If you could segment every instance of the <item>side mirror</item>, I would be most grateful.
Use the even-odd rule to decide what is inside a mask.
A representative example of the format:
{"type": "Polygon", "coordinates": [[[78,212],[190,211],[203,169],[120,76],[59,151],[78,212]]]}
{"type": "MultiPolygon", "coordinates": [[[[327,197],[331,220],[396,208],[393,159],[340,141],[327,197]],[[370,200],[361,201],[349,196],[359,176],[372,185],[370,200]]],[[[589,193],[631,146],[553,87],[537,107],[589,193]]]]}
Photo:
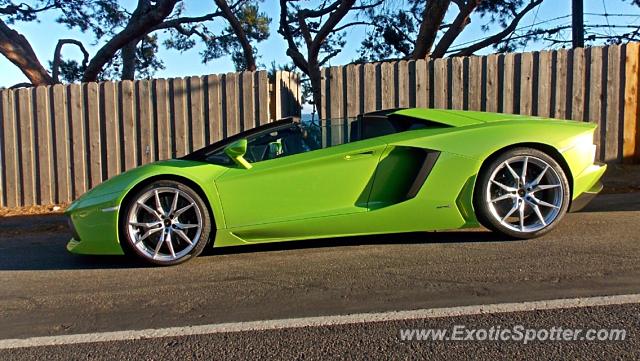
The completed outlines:
{"type": "Polygon", "coordinates": [[[240,139],[228,145],[224,150],[227,155],[237,164],[242,167],[246,169],[252,168],[252,165],[243,157],[246,153],[247,149],[247,139],[240,139]]]}

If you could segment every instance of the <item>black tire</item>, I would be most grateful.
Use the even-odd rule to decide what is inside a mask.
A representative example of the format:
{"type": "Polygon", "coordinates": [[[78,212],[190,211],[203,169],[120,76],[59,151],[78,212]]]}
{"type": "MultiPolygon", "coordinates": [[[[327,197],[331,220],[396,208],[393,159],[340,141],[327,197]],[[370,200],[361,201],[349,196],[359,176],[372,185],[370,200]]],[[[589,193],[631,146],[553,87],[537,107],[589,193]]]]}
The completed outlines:
{"type": "Polygon", "coordinates": [[[556,227],[566,213],[570,202],[570,187],[566,174],[558,162],[551,156],[539,150],[531,148],[519,147],[504,152],[493,159],[481,169],[477,179],[474,194],[474,206],[478,221],[484,226],[489,229],[517,239],[528,239],[541,236],[556,227]],[[548,186],[556,181],[558,185],[551,189],[530,191],[539,188],[532,185],[541,173],[543,178],[538,183],[542,186],[548,186]],[[527,163],[527,172],[533,173],[531,177],[527,175],[525,184],[516,179],[515,175],[521,175],[527,163]],[[503,220],[498,219],[502,216],[506,216],[517,207],[517,223],[513,225],[510,221],[514,216],[507,217],[503,220]],[[538,198],[547,195],[552,202],[542,201],[548,205],[543,205],[538,198]],[[520,221],[520,209],[519,204],[523,204],[524,221],[520,221]],[[508,191],[500,185],[507,185],[511,189],[518,189],[508,191]],[[522,225],[527,222],[532,222],[530,228],[522,225]],[[508,161],[514,161],[508,167],[504,164],[508,161]],[[537,174],[531,168],[540,168],[537,174]],[[492,177],[500,178],[494,180],[501,184],[492,182],[492,177]],[[550,184],[542,184],[546,180],[550,184]],[[544,168],[545,163],[550,168],[544,168]],[[515,172],[510,172],[509,167],[515,172]],[[498,201],[502,197],[508,197],[498,201]],[[549,204],[556,207],[548,207],[549,204]],[[523,158],[527,159],[526,163],[523,158]]]}
{"type": "Polygon", "coordinates": [[[171,180],[158,180],[143,187],[127,198],[120,211],[119,232],[122,245],[126,254],[132,254],[144,261],[155,265],[168,266],[180,264],[198,256],[208,244],[211,233],[212,221],[209,208],[200,195],[190,187],[180,182],[171,180]],[[134,211],[136,222],[148,224],[157,223],[162,224],[147,228],[130,225],[134,211]],[[142,203],[156,211],[155,217],[137,202],[150,194],[154,194],[142,203]],[[154,206],[156,201],[155,194],[158,194],[163,212],[162,216],[154,206]],[[156,252],[154,247],[155,255],[150,254],[152,244],[158,245],[162,239],[163,243],[156,252]],[[178,231],[188,238],[195,236],[191,241],[193,246],[177,235],[178,231]],[[144,242],[133,239],[137,234],[139,239],[152,229],[154,233],[144,238],[144,242]],[[172,209],[173,203],[172,198],[177,194],[176,209],[172,209]],[[148,217],[144,220],[138,220],[138,216],[148,217]],[[178,215],[183,208],[188,208],[178,215]],[[179,246],[184,246],[181,252],[179,246]],[[140,214],[147,212],[146,216],[140,214]],[[188,228],[195,225],[199,227],[188,228]]]}

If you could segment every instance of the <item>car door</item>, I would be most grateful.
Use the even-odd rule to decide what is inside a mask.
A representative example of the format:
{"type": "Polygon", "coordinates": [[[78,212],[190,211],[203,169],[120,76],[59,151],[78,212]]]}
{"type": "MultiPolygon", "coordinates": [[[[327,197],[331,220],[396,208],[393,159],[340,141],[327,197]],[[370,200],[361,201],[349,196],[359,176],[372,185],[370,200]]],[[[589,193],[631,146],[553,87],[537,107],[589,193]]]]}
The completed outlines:
{"type": "Polygon", "coordinates": [[[367,203],[377,165],[386,144],[378,139],[370,139],[252,163],[252,169],[234,167],[216,179],[227,228],[233,228],[253,225],[321,217],[367,211],[367,203]]]}

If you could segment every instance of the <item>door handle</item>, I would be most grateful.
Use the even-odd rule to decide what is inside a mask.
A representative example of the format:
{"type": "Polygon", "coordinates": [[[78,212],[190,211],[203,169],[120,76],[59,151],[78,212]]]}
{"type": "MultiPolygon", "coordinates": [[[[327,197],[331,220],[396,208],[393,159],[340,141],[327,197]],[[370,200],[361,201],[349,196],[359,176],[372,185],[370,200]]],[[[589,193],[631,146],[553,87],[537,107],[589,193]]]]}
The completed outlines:
{"type": "Polygon", "coordinates": [[[373,156],[374,152],[375,151],[368,151],[364,152],[353,154],[346,155],[344,158],[346,160],[352,160],[364,158],[368,157],[373,156]]]}

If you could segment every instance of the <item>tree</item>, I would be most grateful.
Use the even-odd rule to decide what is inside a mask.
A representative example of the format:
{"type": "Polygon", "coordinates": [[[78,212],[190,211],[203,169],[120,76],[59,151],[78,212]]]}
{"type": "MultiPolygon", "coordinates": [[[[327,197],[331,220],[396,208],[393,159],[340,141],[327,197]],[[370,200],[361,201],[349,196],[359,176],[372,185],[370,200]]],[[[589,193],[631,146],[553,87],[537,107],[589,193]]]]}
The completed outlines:
{"type": "Polygon", "coordinates": [[[331,2],[325,1],[320,3],[319,7],[313,8],[307,8],[301,7],[296,0],[280,0],[280,15],[278,32],[282,35],[287,43],[286,53],[291,59],[294,65],[308,77],[311,88],[313,106],[319,105],[321,94],[321,68],[340,52],[346,43],[344,36],[344,30],[353,26],[367,24],[361,21],[344,21],[349,13],[355,13],[368,10],[382,4],[383,0],[338,0],[331,2]]]}
{"type": "Polygon", "coordinates": [[[163,32],[167,37],[161,45],[184,52],[203,42],[206,49],[200,53],[204,62],[230,54],[239,69],[256,70],[256,58],[253,43],[267,38],[270,19],[258,9],[258,0],[239,0],[229,3],[225,0],[214,0],[213,11],[199,16],[183,16],[185,6],[182,0],[138,0],[132,13],[120,6],[116,0],[33,0],[31,4],[18,4],[11,0],[0,0],[0,52],[20,69],[33,85],[60,83],[60,77],[66,81],[93,81],[108,78],[134,79],[136,72],[144,76],[150,76],[158,69],[163,68],[163,63],[156,55],[160,45],[158,33],[163,32]],[[46,11],[56,11],[58,15],[57,22],[93,34],[96,44],[102,44],[91,58],[81,42],[75,39],[61,39],[50,63],[51,75],[41,64],[27,39],[9,26],[20,22],[37,20],[38,15],[46,11]],[[74,45],[80,48],[84,56],[82,63],[62,59],[62,48],[66,45],[74,45]],[[217,34],[211,28],[213,20],[224,19],[229,25],[217,34]]]}
{"type": "MultiPolygon", "coordinates": [[[[369,12],[368,16],[372,29],[363,40],[360,53],[362,61],[371,61],[392,58],[406,58],[419,59],[427,57],[439,58],[451,53],[455,55],[470,55],[479,50],[492,46],[504,51],[509,50],[516,46],[516,39],[511,37],[523,17],[541,4],[544,0],[408,0],[395,8],[383,8],[376,11],[369,12]],[[485,38],[456,49],[451,48],[470,22],[473,14],[489,18],[488,23],[483,25],[483,30],[488,31],[491,24],[497,24],[501,30],[485,38]],[[455,15],[450,22],[446,22],[446,13],[454,13],[455,15]]],[[[536,29],[530,29],[529,37],[535,36],[536,29]]]]}

